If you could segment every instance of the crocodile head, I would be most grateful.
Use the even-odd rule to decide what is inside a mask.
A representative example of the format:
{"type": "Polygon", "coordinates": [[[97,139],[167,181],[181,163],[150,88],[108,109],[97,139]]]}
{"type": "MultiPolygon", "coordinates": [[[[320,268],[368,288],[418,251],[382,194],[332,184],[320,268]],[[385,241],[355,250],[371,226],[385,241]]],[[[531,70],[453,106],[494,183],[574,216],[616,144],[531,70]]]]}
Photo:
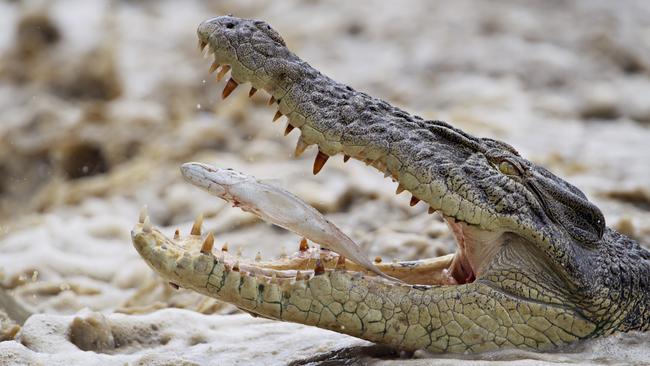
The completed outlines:
{"type": "Polygon", "coordinates": [[[308,249],[276,262],[250,262],[211,252],[212,238],[203,239],[195,232],[187,238],[168,239],[142,218],[131,233],[136,248],[154,269],[174,283],[232,303],[252,313],[266,317],[318,326],[404,349],[424,348],[438,352],[472,352],[509,347],[542,350],[619,330],[647,329],[650,323],[647,302],[650,255],[636,243],[607,228],[602,213],[576,187],[520,156],[514,148],[497,140],[474,137],[446,123],[422,119],[325,76],[290,52],[281,36],[263,21],[223,16],[204,21],[198,28],[199,45],[215,55],[211,72],[221,68],[218,78],[232,71],[223,93],[225,99],[239,84],[252,83],[251,95],[260,88],[266,90],[279,108],[275,118],[287,116],[287,134],[297,127],[301,133],[296,150],[299,155],[309,144],[319,146],[313,170],[317,174],[330,156],[341,154],[363,161],[398,181],[398,193],[406,189],[413,195],[412,206],[421,201],[444,216],[459,246],[454,256],[381,266],[383,271],[409,284],[389,283],[327,252],[317,265],[308,249]],[[638,288],[644,295],[626,299],[624,293],[638,288]],[[616,271],[630,272],[630,276],[613,276],[616,271]]]}

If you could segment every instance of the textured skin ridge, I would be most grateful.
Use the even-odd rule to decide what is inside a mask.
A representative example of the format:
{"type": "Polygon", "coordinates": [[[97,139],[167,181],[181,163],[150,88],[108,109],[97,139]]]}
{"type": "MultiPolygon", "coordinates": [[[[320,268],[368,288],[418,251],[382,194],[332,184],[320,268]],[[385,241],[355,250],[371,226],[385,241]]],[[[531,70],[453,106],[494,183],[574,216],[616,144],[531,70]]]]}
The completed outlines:
{"type": "Polygon", "coordinates": [[[318,326],[403,349],[425,348],[435,352],[472,352],[511,347],[546,351],[578,340],[624,331],[650,331],[650,253],[636,242],[606,227],[603,215],[578,188],[520,156],[511,146],[496,140],[474,137],[442,121],[427,121],[327,77],[289,51],[279,34],[263,21],[223,16],[204,21],[197,30],[201,46],[207,46],[218,64],[230,67],[233,85],[248,83],[271,94],[280,111],[301,134],[297,151],[310,144],[318,144],[321,166],[326,157],[341,153],[370,164],[395,179],[405,189],[443,215],[465,224],[468,230],[499,238],[499,245],[473,283],[450,286],[403,285],[383,281],[358,271],[328,270],[309,279],[274,279],[266,274],[246,274],[218,256],[198,254],[199,237],[170,240],[141,221],[132,232],[133,243],[152,268],[174,283],[231,303],[260,316],[318,326]]]}

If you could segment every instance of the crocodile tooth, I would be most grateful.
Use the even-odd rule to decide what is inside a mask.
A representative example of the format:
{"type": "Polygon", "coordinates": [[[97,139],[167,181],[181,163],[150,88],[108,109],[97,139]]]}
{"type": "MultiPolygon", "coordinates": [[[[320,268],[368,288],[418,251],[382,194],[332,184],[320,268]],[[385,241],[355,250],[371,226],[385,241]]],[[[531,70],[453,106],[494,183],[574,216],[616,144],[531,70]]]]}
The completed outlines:
{"type": "Polygon", "coordinates": [[[284,134],[286,137],[294,128],[294,126],[289,123],[288,123],[285,129],[284,134]]]}
{"type": "Polygon", "coordinates": [[[202,254],[211,254],[214,242],[214,237],[212,233],[213,232],[209,232],[204,241],[200,250],[202,254]]]}
{"type": "Polygon", "coordinates": [[[223,99],[227,98],[238,85],[238,84],[234,79],[230,78],[223,90],[222,95],[222,99],[223,99]]]}
{"type": "Polygon", "coordinates": [[[300,270],[298,270],[297,272],[296,270],[295,280],[298,281],[302,280],[303,278],[302,274],[300,270]]]}
{"type": "Polygon", "coordinates": [[[271,96],[268,102],[268,105],[272,105],[275,101],[275,100],[274,96],[271,96]]]}
{"type": "Polygon", "coordinates": [[[152,231],[152,226],[150,221],[149,216],[146,216],[143,222],[142,231],[148,233],[152,231]]]}
{"type": "Polygon", "coordinates": [[[262,260],[261,253],[259,250],[256,255],[254,260],[256,261],[254,262],[260,262],[262,260]]]}
{"type": "Polygon", "coordinates": [[[273,118],[273,122],[274,122],[279,119],[279,118],[283,116],[283,114],[278,110],[275,114],[273,118]]]}
{"type": "Polygon", "coordinates": [[[329,156],[319,150],[319,151],[315,159],[313,167],[313,173],[314,175],[318,174],[329,158],[329,156]]]}
{"type": "Polygon", "coordinates": [[[221,250],[224,252],[228,252],[228,243],[226,243],[222,246],[221,250]]]}
{"type": "Polygon", "coordinates": [[[401,184],[398,184],[396,191],[397,196],[398,195],[402,193],[405,189],[401,184]]]}
{"type": "Polygon", "coordinates": [[[299,250],[302,252],[304,252],[308,250],[309,248],[308,243],[306,238],[302,238],[299,245],[299,250]]]}
{"type": "Polygon", "coordinates": [[[232,271],[239,272],[240,268],[239,267],[239,261],[236,261],[232,268],[232,271]]]}
{"type": "Polygon", "coordinates": [[[191,229],[190,234],[191,235],[195,235],[200,236],[201,234],[201,228],[203,221],[203,214],[199,214],[195,220],[191,229]]]}
{"type": "Polygon", "coordinates": [[[339,255],[336,265],[336,268],[339,269],[344,269],[346,268],[345,263],[345,258],[343,255],[339,255]]]}
{"type": "Polygon", "coordinates": [[[254,87],[251,87],[250,91],[249,92],[249,97],[252,97],[257,91],[258,90],[254,87]]]}
{"type": "Polygon", "coordinates": [[[211,74],[212,73],[220,66],[216,61],[215,59],[211,65],[209,69],[209,73],[211,74]]]}
{"type": "Polygon", "coordinates": [[[350,159],[350,156],[346,154],[344,154],[343,161],[346,162],[350,159]]]}
{"type": "Polygon", "coordinates": [[[277,284],[278,282],[277,278],[277,274],[278,273],[274,272],[273,271],[270,283],[273,284],[277,284]]]}
{"type": "Polygon", "coordinates": [[[177,290],[181,287],[180,286],[172,282],[169,282],[169,285],[176,290],[177,290]]]}
{"type": "Polygon", "coordinates": [[[242,256],[242,251],[241,247],[237,247],[236,253],[236,257],[239,258],[242,256]]]}
{"type": "Polygon", "coordinates": [[[375,263],[380,263],[382,262],[382,258],[380,256],[376,256],[374,260],[375,263]]]}
{"type": "Polygon", "coordinates": [[[432,207],[429,207],[428,210],[428,214],[432,214],[435,213],[436,210],[432,207]]]}
{"type": "Polygon", "coordinates": [[[409,204],[411,205],[409,206],[415,206],[420,200],[414,196],[412,196],[409,204]]]}
{"type": "Polygon", "coordinates": [[[176,229],[174,235],[173,239],[176,240],[180,240],[180,230],[178,229],[176,229]]]}
{"type": "Polygon", "coordinates": [[[147,205],[143,205],[139,212],[139,223],[144,223],[145,219],[148,215],[148,210],[147,205]]]}
{"type": "Polygon", "coordinates": [[[294,153],[295,157],[299,157],[305,150],[309,145],[305,143],[305,142],[301,136],[298,140],[296,145],[294,153]]]}
{"type": "Polygon", "coordinates": [[[321,275],[325,273],[325,269],[320,259],[321,258],[317,259],[316,264],[314,271],[314,273],[316,276],[321,275]]]}
{"type": "Polygon", "coordinates": [[[216,81],[218,82],[222,80],[226,73],[230,70],[230,66],[228,65],[223,65],[220,70],[216,76],[216,81]]]}
{"type": "Polygon", "coordinates": [[[203,51],[207,45],[207,42],[203,42],[205,41],[199,39],[198,43],[198,47],[201,52],[203,52],[203,51]]]}

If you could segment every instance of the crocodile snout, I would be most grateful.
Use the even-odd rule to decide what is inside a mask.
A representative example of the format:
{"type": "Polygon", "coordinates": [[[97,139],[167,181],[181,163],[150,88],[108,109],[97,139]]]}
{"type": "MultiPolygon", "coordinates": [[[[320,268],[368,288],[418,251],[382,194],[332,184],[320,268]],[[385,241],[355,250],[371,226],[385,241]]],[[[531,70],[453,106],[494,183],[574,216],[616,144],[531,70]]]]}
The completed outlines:
{"type": "Polygon", "coordinates": [[[215,17],[204,21],[198,26],[197,32],[200,38],[207,42],[209,36],[217,30],[224,29],[233,29],[240,23],[241,19],[237,18],[228,15],[215,17]]]}

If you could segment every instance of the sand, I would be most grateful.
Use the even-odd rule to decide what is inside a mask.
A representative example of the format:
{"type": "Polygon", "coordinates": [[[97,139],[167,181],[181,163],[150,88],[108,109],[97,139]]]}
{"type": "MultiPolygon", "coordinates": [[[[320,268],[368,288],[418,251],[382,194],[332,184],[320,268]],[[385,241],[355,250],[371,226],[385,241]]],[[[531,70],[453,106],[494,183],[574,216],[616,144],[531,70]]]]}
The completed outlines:
{"type": "Polygon", "coordinates": [[[332,158],[317,177],[310,176],[315,147],[298,159],[291,157],[298,133],[283,137],[284,122],[270,123],[275,111],[267,106],[263,91],[248,101],[246,87],[239,88],[225,101],[220,100],[221,87],[207,72],[211,60],[202,58],[196,48],[196,25],[208,17],[228,13],[267,20],[281,33],[292,50],[326,74],[426,118],[446,120],[473,134],[505,140],[526,156],[578,186],[603,210],[608,224],[650,246],[650,103],[650,6],[644,1],[489,2],[473,1],[438,2],[320,1],[125,2],[60,0],[48,2],[1,2],[0,9],[0,305],[7,295],[35,315],[28,318],[16,311],[0,318],[0,364],[116,364],[314,364],[332,362],[363,362],[375,364],[460,364],[470,358],[473,364],[634,364],[650,360],[650,336],[642,334],[617,335],[547,355],[515,351],[463,356],[401,355],[354,338],[304,326],[253,318],[228,305],[185,290],[173,290],[148,268],[131,245],[129,233],[142,205],[148,205],[153,223],[171,235],[176,228],[188,234],[194,216],[205,213],[205,229],[215,231],[217,246],[225,243],[245,256],[273,257],[297,249],[299,238],[229,206],[184,182],[177,168],[185,161],[199,161],[232,168],[275,182],[312,204],[374,256],[407,260],[445,254],[454,249],[453,239],[440,219],[426,215],[425,204],[409,207],[407,195],[394,196],[395,184],[361,163],[332,158]]]}

